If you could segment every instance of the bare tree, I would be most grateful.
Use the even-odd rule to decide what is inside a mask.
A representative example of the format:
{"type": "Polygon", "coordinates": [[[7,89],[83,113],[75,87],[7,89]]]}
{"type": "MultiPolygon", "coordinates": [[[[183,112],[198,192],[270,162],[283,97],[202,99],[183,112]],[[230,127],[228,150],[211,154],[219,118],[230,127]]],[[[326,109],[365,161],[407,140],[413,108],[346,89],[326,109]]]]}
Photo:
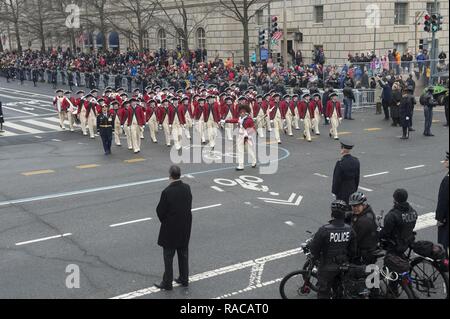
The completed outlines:
{"type": "Polygon", "coordinates": [[[108,21],[107,15],[107,11],[108,5],[113,2],[107,0],[90,0],[88,3],[89,6],[93,8],[93,12],[87,12],[82,16],[82,20],[88,22],[90,29],[97,29],[103,35],[102,46],[104,50],[107,48],[107,35],[110,25],[108,21]]]}
{"type": "Polygon", "coordinates": [[[243,28],[244,36],[243,34],[244,57],[244,62],[246,67],[248,67],[250,62],[249,51],[249,24],[251,20],[256,14],[258,11],[262,10],[268,6],[273,0],[219,0],[220,4],[223,8],[221,14],[226,17],[230,18],[241,23],[243,28]]]}
{"type": "Polygon", "coordinates": [[[134,37],[138,39],[138,47],[140,52],[143,52],[144,48],[144,35],[147,34],[149,28],[154,23],[153,19],[157,8],[155,1],[149,0],[118,0],[114,3],[117,5],[117,14],[108,16],[107,19],[115,28],[123,33],[128,34],[131,40],[135,43],[134,37]],[[127,21],[128,27],[124,27],[116,21],[123,19],[127,21]],[[122,19],[117,19],[118,16],[122,19]]]}
{"type": "Polygon", "coordinates": [[[186,56],[189,54],[189,41],[193,32],[207,19],[208,15],[212,12],[212,8],[206,8],[200,15],[192,14],[194,13],[188,14],[184,0],[173,0],[170,6],[162,4],[162,1],[156,0],[156,4],[162,11],[164,18],[159,19],[159,25],[164,26],[171,25],[172,30],[165,28],[165,31],[175,38],[180,38],[182,42],[182,48],[186,56]]]}
{"type": "Polygon", "coordinates": [[[20,31],[21,15],[26,3],[26,0],[0,0],[0,2],[4,7],[6,14],[2,15],[2,19],[4,19],[8,22],[12,23],[14,26],[14,31],[16,39],[17,50],[22,53],[22,47],[21,42],[20,31]]]}

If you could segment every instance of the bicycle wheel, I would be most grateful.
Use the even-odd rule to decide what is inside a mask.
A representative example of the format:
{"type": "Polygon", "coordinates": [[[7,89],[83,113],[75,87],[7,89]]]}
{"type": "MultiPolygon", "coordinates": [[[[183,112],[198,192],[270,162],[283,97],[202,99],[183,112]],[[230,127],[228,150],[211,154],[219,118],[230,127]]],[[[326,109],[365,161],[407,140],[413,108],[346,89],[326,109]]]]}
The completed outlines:
{"type": "Polygon", "coordinates": [[[282,299],[314,299],[318,297],[311,287],[309,282],[310,276],[310,272],[302,270],[298,270],[291,273],[284,277],[281,282],[279,289],[282,299]]]}
{"type": "Polygon", "coordinates": [[[448,286],[448,277],[446,273],[436,267],[432,261],[422,257],[416,257],[411,263],[411,269],[410,274],[412,281],[412,285],[414,292],[418,297],[420,299],[449,299],[448,286]]]}
{"type": "MultiPolygon", "coordinates": [[[[376,298],[387,299],[417,299],[412,290],[410,282],[404,282],[402,278],[392,280],[384,276],[380,281],[379,296],[376,298]]],[[[398,278],[397,275],[394,277],[398,278]]]]}
{"type": "Polygon", "coordinates": [[[310,281],[309,281],[311,285],[310,284],[311,289],[317,293],[318,291],[318,280],[317,275],[318,269],[317,271],[317,266],[313,265],[312,267],[311,265],[313,261],[310,259],[308,259],[304,265],[303,268],[304,271],[309,271],[311,272],[310,277],[310,281]]]}

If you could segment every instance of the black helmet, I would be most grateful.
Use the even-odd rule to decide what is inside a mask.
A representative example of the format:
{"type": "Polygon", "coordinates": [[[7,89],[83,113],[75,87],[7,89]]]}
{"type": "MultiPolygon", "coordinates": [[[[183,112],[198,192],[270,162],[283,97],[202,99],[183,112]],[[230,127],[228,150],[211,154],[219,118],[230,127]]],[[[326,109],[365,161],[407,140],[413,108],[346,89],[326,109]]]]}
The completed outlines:
{"type": "Polygon", "coordinates": [[[360,192],[356,192],[352,194],[349,199],[349,205],[352,206],[360,205],[368,201],[367,200],[366,196],[362,193],[360,192]]]}
{"type": "Polygon", "coordinates": [[[336,200],[332,202],[331,206],[331,210],[334,211],[344,211],[344,213],[347,209],[347,205],[345,201],[341,200],[336,200]]]}

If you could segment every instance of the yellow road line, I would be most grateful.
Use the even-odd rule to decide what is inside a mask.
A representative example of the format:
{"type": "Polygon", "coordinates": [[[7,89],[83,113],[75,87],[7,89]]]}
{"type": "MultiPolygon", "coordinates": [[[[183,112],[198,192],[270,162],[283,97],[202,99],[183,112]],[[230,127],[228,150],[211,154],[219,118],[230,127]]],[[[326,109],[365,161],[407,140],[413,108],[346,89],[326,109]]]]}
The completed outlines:
{"type": "Polygon", "coordinates": [[[439,123],[442,121],[438,120],[433,120],[432,123],[439,123]]]}
{"type": "Polygon", "coordinates": [[[136,163],[146,161],[146,159],[142,158],[138,158],[134,159],[126,160],[123,162],[131,164],[132,163],[136,163]]]}
{"type": "Polygon", "coordinates": [[[349,135],[353,133],[351,132],[339,132],[338,134],[339,136],[344,135],[349,135]]]}
{"type": "Polygon", "coordinates": [[[85,165],[82,165],[76,166],[76,168],[81,169],[90,169],[95,168],[100,166],[101,165],[93,164],[89,164],[85,165]]]}
{"type": "Polygon", "coordinates": [[[368,128],[366,129],[363,130],[365,131],[371,132],[376,131],[380,131],[383,129],[381,128],[368,128]]]}
{"type": "Polygon", "coordinates": [[[37,170],[35,171],[26,172],[20,173],[25,176],[30,176],[44,174],[48,174],[56,172],[52,170],[37,170]]]}

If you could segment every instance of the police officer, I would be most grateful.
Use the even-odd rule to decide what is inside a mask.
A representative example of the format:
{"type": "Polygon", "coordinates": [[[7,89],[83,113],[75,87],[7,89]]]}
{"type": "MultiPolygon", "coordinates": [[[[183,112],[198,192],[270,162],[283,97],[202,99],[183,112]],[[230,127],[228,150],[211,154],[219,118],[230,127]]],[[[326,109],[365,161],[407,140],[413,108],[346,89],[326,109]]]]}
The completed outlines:
{"type": "Polygon", "coordinates": [[[102,107],[102,113],[98,115],[97,120],[97,130],[101,137],[105,154],[106,155],[110,155],[111,153],[112,136],[114,127],[114,123],[112,115],[108,111],[108,105],[104,104],[102,107]]]}
{"type": "Polygon", "coordinates": [[[348,204],[341,200],[335,200],[331,206],[331,215],[332,219],[328,224],[321,227],[314,236],[309,248],[314,258],[319,259],[318,280],[319,289],[318,294],[318,299],[330,299],[331,295],[331,290],[335,285],[340,273],[339,269],[339,265],[351,258],[356,254],[356,248],[355,235],[350,226],[344,223],[345,211],[348,204]]]}
{"type": "Polygon", "coordinates": [[[415,236],[414,229],[416,226],[418,215],[408,202],[408,192],[403,189],[397,189],[394,193],[394,207],[389,212],[384,219],[384,225],[380,233],[380,239],[386,241],[385,249],[389,253],[401,256],[415,240],[415,236]]]}
{"type": "MultiPolygon", "coordinates": [[[[446,160],[443,162],[447,170],[447,174],[442,181],[440,186],[438,198],[438,202],[436,212],[436,218],[438,225],[438,243],[442,245],[447,253],[448,257],[449,235],[449,228],[448,224],[449,214],[449,176],[448,172],[449,166],[449,151],[446,154],[446,160]]],[[[1,123],[1,117],[0,120],[1,123]]]]}
{"type": "Polygon", "coordinates": [[[424,98],[425,102],[424,106],[425,126],[423,135],[429,137],[435,136],[431,133],[431,128],[433,117],[433,108],[438,105],[438,103],[435,99],[432,93],[433,93],[434,88],[433,87],[429,87],[426,94],[424,98]]]}
{"type": "Polygon", "coordinates": [[[348,203],[349,196],[355,192],[356,192],[359,186],[360,174],[360,163],[358,159],[350,154],[350,151],[353,149],[354,145],[348,142],[341,142],[341,152],[342,158],[337,162],[335,167],[333,176],[332,193],[335,195],[337,200],[342,200],[348,203]]]}
{"type": "Polygon", "coordinates": [[[367,202],[366,196],[360,192],[356,192],[349,197],[349,204],[352,208],[353,214],[351,222],[352,229],[355,233],[358,251],[354,262],[368,265],[376,262],[375,252],[378,248],[378,236],[377,232],[378,228],[376,217],[371,207],[367,202]]]}

